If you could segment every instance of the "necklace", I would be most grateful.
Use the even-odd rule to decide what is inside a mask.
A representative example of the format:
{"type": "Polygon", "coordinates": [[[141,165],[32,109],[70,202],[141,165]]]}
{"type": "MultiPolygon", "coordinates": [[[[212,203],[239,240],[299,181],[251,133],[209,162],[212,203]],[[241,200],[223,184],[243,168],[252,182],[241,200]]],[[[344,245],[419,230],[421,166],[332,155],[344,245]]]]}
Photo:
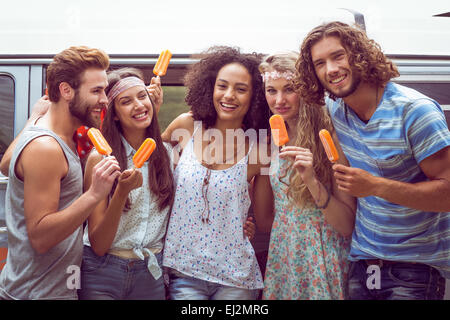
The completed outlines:
{"type": "MultiPolygon", "coordinates": [[[[202,195],[204,202],[204,208],[202,212],[201,219],[202,223],[209,223],[209,219],[210,213],[209,207],[208,192],[209,188],[212,169],[216,166],[222,164],[227,164],[229,160],[236,160],[242,147],[238,144],[236,149],[233,150],[233,155],[225,159],[225,162],[221,163],[216,163],[216,161],[212,161],[210,163],[202,158],[201,162],[202,166],[206,168],[205,176],[202,181],[202,195]]],[[[209,137],[208,142],[211,143],[211,132],[209,132],[209,137]]],[[[243,145],[245,151],[245,143],[241,145],[243,145]]],[[[221,148],[221,152],[223,152],[223,148],[221,148]]],[[[228,154],[226,151],[226,155],[228,154]]],[[[234,142],[233,147],[234,149],[234,142]]],[[[202,153],[203,156],[203,150],[202,153]]]]}
{"type": "Polygon", "coordinates": [[[207,167],[206,174],[203,180],[202,189],[202,194],[204,202],[204,209],[203,209],[201,217],[202,223],[209,223],[209,216],[210,212],[209,208],[208,193],[209,184],[211,173],[211,169],[207,167]],[[205,210],[206,212],[206,219],[205,216],[205,210]]]}

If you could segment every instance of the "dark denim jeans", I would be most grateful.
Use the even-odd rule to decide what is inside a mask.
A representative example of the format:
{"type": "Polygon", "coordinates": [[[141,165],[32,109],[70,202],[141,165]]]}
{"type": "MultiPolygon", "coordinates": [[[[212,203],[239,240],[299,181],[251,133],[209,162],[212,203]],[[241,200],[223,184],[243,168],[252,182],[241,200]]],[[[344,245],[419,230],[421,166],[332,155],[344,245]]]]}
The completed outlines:
{"type": "Polygon", "coordinates": [[[356,300],[442,300],[445,292],[445,280],[435,268],[424,264],[403,262],[392,264],[384,265],[379,268],[379,288],[374,288],[375,281],[373,281],[375,274],[373,267],[368,271],[369,265],[363,260],[351,262],[349,273],[349,299],[356,300]]]}
{"type": "MultiPolygon", "coordinates": [[[[78,291],[79,299],[84,300],[165,300],[165,288],[162,275],[159,279],[155,280],[147,268],[147,257],[144,261],[136,259],[123,259],[113,255],[107,254],[101,257],[96,255],[89,246],[84,246],[83,259],[81,269],[81,289],[78,291]]],[[[161,267],[162,255],[160,252],[156,257],[161,267]]]]}

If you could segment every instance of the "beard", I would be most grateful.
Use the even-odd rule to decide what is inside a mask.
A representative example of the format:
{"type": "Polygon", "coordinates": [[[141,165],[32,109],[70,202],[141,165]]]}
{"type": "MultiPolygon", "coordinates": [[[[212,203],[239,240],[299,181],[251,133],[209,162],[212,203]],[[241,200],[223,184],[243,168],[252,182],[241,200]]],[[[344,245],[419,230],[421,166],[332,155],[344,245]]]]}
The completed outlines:
{"type": "Polygon", "coordinates": [[[330,97],[334,100],[336,100],[336,98],[345,98],[349,96],[355,92],[359,86],[361,82],[361,76],[355,71],[353,71],[352,74],[353,79],[350,87],[348,90],[337,93],[333,91],[326,87],[325,87],[327,92],[328,92],[330,97]]]}
{"type": "Polygon", "coordinates": [[[91,105],[85,101],[81,101],[80,97],[78,92],[75,92],[75,96],[69,103],[69,110],[72,116],[76,118],[80,121],[82,125],[90,127],[99,127],[100,120],[93,116],[91,110],[97,105],[91,105]]]}

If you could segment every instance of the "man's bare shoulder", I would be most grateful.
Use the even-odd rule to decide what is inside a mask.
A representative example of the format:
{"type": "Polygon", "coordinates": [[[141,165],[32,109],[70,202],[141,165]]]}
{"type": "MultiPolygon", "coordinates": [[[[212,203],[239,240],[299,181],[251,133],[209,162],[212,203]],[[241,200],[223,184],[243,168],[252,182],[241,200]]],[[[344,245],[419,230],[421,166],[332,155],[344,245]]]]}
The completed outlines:
{"type": "Polygon", "coordinates": [[[18,173],[19,177],[24,177],[24,175],[30,174],[34,175],[39,173],[54,174],[63,176],[66,174],[68,166],[64,153],[60,145],[56,139],[50,136],[44,135],[46,136],[41,136],[34,139],[27,144],[22,151],[17,161],[16,168],[16,173],[18,173]]]}

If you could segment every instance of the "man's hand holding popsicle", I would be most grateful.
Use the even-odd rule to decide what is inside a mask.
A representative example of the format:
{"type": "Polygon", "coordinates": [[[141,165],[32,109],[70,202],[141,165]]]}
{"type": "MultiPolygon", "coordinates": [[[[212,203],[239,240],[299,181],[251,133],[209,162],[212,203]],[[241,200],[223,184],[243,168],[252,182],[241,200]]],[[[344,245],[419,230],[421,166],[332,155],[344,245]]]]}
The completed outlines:
{"type": "Polygon", "coordinates": [[[323,129],[319,132],[319,136],[326,153],[329,160],[333,163],[337,162],[339,159],[339,155],[331,136],[331,135],[328,130],[324,129],[323,129]]]}
{"type": "Polygon", "coordinates": [[[92,173],[92,183],[89,189],[93,191],[99,200],[105,198],[108,194],[114,181],[121,175],[119,163],[114,156],[110,156],[113,151],[99,130],[95,128],[90,128],[88,131],[88,136],[95,147],[99,154],[103,155],[103,159],[94,166],[92,173]],[[106,185],[110,187],[107,188],[103,187],[106,185]]]}
{"type": "Polygon", "coordinates": [[[376,185],[376,179],[379,179],[366,171],[358,168],[354,168],[337,162],[339,159],[339,154],[330,133],[326,129],[322,129],[319,133],[320,138],[328,158],[333,164],[334,175],[339,189],[355,197],[365,197],[374,194],[374,189],[376,185]]]}

